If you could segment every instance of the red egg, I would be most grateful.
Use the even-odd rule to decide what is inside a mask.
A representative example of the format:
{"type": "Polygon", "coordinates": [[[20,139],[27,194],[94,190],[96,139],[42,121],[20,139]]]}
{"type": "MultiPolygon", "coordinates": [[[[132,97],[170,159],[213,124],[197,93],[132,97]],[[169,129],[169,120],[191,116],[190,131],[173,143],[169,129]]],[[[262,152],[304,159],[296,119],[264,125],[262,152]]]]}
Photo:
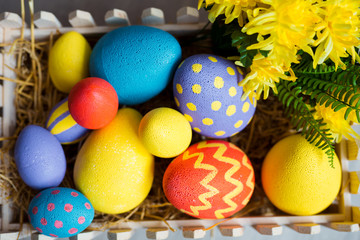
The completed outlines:
{"type": "Polygon", "coordinates": [[[254,171],[249,159],[243,151],[232,143],[220,140],[212,140],[208,141],[203,141],[190,146],[187,150],[172,161],[166,170],[163,179],[163,187],[165,195],[170,202],[179,210],[193,217],[205,219],[217,219],[229,217],[243,208],[249,201],[253,193],[255,180],[254,171]]]}
{"type": "Polygon", "coordinates": [[[92,129],[97,129],[101,128],[105,126],[113,120],[116,115],[118,108],[118,99],[117,94],[115,90],[110,83],[100,78],[93,77],[89,77],[82,80],[75,85],[71,90],[69,94],[68,100],[69,108],[70,113],[76,122],[80,125],[85,128],[92,129]]]}

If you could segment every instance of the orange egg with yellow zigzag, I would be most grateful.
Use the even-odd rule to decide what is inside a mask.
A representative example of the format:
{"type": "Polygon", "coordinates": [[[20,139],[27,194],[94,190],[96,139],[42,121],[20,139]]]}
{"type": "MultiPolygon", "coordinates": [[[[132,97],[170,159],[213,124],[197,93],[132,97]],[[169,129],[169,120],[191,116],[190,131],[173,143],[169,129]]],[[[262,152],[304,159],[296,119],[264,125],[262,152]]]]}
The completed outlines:
{"type": "Polygon", "coordinates": [[[164,174],[163,181],[163,189],[166,197],[176,208],[183,212],[196,218],[209,219],[217,219],[229,217],[243,208],[249,201],[253,193],[255,177],[253,168],[249,159],[245,153],[239,148],[233,144],[222,140],[210,140],[200,142],[191,146],[184,152],[173,160],[169,165],[164,174]]]}

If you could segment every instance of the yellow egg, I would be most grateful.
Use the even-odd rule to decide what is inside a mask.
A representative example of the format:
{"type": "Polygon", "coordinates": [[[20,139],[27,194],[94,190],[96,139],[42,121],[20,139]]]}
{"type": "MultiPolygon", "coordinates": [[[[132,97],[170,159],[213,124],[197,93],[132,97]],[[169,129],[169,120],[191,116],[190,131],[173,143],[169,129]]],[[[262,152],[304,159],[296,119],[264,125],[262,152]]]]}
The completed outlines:
{"type": "Polygon", "coordinates": [[[311,215],[316,214],[326,209],[333,201],[336,197],[339,191],[341,183],[341,167],[338,159],[335,155],[333,164],[334,168],[330,166],[328,157],[324,151],[311,144],[302,135],[296,134],[285,138],[278,142],[268,153],[263,163],[262,170],[262,184],[265,192],[269,199],[276,207],[285,212],[296,215],[311,215]]]}
{"type": "Polygon", "coordinates": [[[145,148],[139,139],[137,133],[140,121],[142,117],[140,113],[133,109],[129,108],[122,108],[118,113],[113,121],[105,127],[92,132],[87,139],[79,152],[75,163],[74,172],[74,181],[77,189],[81,191],[91,202],[95,210],[105,213],[114,214],[124,213],[136,207],[145,199],[149,192],[153,181],[154,158],[145,148]]]}
{"type": "Polygon", "coordinates": [[[67,93],[69,93],[72,87],[78,82],[84,78],[89,76],[89,61],[91,53],[91,48],[89,44],[85,38],[80,34],[74,31],[72,31],[64,34],[58,39],[50,50],[48,63],[49,71],[50,76],[53,83],[58,90],[67,93]]]}
{"type": "Polygon", "coordinates": [[[162,107],[154,109],[146,114],[141,121],[139,128],[139,137],[149,152],[156,156],[164,158],[171,158],[180,155],[184,151],[185,151],[190,144],[192,137],[192,132],[189,120],[191,120],[188,115],[188,119],[179,112],[170,108],[162,107]]]}

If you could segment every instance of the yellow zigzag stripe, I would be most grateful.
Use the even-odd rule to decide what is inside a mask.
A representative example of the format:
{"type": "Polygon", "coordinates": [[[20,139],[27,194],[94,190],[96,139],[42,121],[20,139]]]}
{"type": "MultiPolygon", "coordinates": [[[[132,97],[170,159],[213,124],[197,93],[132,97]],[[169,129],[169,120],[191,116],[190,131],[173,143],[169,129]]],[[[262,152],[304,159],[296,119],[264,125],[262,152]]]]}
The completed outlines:
{"type": "Polygon", "coordinates": [[[214,155],[215,158],[220,161],[234,165],[225,173],[225,180],[231,183],[237,187],[232,191],[227,194],[223,197],[223,201],[231,207],[229,207],[224,209],[220,209],[215,211],[215,216],[218,218],[224,218],[223,213],[231,212],[231,211],[235,210],[238,206],[235,202],[231,200],[233,198],[239,194],[243,191],[243,185],[239,180],[232,178],[232,175],[237,172],[240,168],[241,166],[240,162],[235,159],[223,156],[223,155],[227,149],[225,145],[221,144],[221,145],[217,151],[214,155]]]}
{"type": "MultiPolygon", "coordinates": [[[[242,161],[242,164],[251,170],[250,173],[250,174],[246,182],[246,186],[247,186],[252,189],[254,189],[254,182],[252,182],[253,176],[254,175],[252,166],[248,163],[247,158],[244,154],[242,161]]],[[[252,191],[251,190],[247,197],[243,200],[242,204],[244,205],[247,204],[251,197],[252,193],[252,191]]]]}
{"type": "MultiPolygon", "coordinates": [[[[186,151],[183,156],[183,160],[187,160],[188,159],[196,156],[198,157],[194,165],[195,168],[208,170],[212,171],[200,182],[200,184],[210,191],[202,194],[198,196],[199,200],[205,205],[199,206],[190,206],[191,212],[183,209],[180,210],[183,212],[194,216],[198,216],[200,210],[206,210],[212,208],[212,207],[211,203],[206,199],[210,198],[219,193],[217,189],[212,186],[208,184],[217,174],[218,171],[217,168],[211,165],[202,163],[202,162],[204,158],[204,154],[202,153],[196,153],[189,155],[189,151],[186,151]]],[[[198,148],[202,148],[201,147],[200,145],[204,145],[202,142],[198,144],[198,148]]],[[[205,142],[205,146],[203,147],[206,147],[206,142],[205,142]]]]}

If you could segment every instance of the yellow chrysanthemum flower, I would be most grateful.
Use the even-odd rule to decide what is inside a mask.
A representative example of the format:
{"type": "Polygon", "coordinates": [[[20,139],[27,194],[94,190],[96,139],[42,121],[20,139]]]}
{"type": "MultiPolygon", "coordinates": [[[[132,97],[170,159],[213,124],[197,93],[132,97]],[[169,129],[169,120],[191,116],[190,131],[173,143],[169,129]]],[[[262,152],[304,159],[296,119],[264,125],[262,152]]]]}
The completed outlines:
{"type": "Polygon", "coordinates": [[[315,119],[323,119],[323,120],[326,124],[325,128],[329,128],[332,133],[332,136],[337,143],[340,142],[343,136],[350,140],[354,140],[354,137],[360,139],[360,136],[351,128],[349,118],[348,120],[344,120],[345,108],[343,108],[336,112],[330,107],[325,107],[325,104],[322,105],[318,104],[315,107],[315,111],[313,115],[315,119]]]}
{"type": "Polygon", "coordinates": [[[310,46],[313,43],[315,34],[314,26],[322,19],[315,13],[316,7],[314,4],[314,0],[264,0],[263,2],[272,6],[268,8],[256,8],[249,16],[249,21],[241,30],[249,35],[257,33],[259,34],[258,43],[252,45],[247,49],[271,50],[269,55],[273,57],[275,64],[290,67],[291,63],[298,63],[298,59],[296,55],[297,51],[301,49],[311,55],[314,55],[310,46]]]}
{"type": "Polygon", "coordinates": [[[335,63],[336,67],[341,66],[339,67],[346,68],[340,58],[343,57],[348,57],[349,53],[352,57],[354,63],[355,60],[359,61],[359,55],[355,52],[355,47],[360,45],[360,0],[329,0],[327,1],[322,1],[319,5],[320,7],[319,14],[323,17],[323,21],[316,26],[316,33],[317,39],[314,43],[314,46],[317,46],[315,53],[313,65],[315,69],[317,64],[320,64],[329,58],[335,63]]]}
{"type": "Polygon", "coordinates": [[[211,6],[211,10],[210,8],[208,15],[208,18],[210,22],[214,22],[217,17],[222,14],[226,15],[225,16],[225,24],[231,23],[234,19],[238,19],[239,26],[243,26],[246,16],[245,12],[249,9],[253,9],[256,5],[259,0],[199,0],[198,2],[198,6],[199,10],[202,7],[204,2],[206,7],[211,6]]]}
{"type": "Polygon", "coordinates": [[[246,76],[239,84],[239,86],[242,86],[244,91],[242,98],[244,101],[248,96],[251,100],[256,99],[256,100],[260,99],[262,93],[264,94],[263,98],[266,99],[268,98],[270,88],[277,94],[276,83],[281,79],[292,81],[297,80],[294,74],[290,68],[284,68],[283,66],[275,65],[272,60],[259,54],[254,57],[251,67],[250,65],[250,72],[246,76]],[[289,76],[285,74],[288,70],[291,75],[289,76]]]}

